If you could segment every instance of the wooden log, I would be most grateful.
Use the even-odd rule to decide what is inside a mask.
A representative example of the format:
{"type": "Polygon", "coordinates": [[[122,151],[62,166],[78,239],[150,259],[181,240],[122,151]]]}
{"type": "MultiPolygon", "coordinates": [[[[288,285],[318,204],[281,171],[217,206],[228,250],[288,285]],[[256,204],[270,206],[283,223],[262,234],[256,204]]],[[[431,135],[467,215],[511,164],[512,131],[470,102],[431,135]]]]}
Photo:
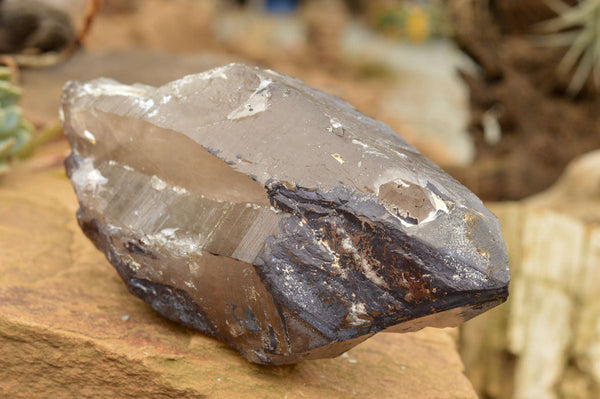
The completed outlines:
{"type": "Polygon", "coordinates": [[[489,207],[500,219],[508,248],[512,275],[511,294],[506,304],[474,321],[466,323],[461,329],[461,350],[467,369],[467,373],[480,395],[492,398],[600,398],[600,273],[600,150],[580,158],[568,168],[563,178],[551,189],[522,203],[493,204],[489,207]]]}

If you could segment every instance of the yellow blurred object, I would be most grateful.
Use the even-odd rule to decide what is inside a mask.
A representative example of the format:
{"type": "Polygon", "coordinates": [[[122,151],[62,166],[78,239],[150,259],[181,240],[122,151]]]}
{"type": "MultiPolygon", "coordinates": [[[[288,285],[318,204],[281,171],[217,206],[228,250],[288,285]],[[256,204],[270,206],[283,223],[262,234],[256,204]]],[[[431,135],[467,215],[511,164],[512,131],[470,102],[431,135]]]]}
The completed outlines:
{"type": "Polygon", "coordinates": [[[423,42],[430,38],[430,17],[426,10],[419,6],[410,6],[407,9],[406,28],[405,26],[406,35],[411,41],[418,42],[423,42]]]}
{"type": "Polygon", "coordinates": [[[405,39],[417,43],[421,43],[436,38],[447,36],[449,33],[448,20],[445,11],[445,5],[443,1],[439,0],[429,0],[423,3],[419,3],[408,1],[382,1],[370,2],[367,11],[368,18],[372,27],[388,37],[396,39],[405,39]]]}

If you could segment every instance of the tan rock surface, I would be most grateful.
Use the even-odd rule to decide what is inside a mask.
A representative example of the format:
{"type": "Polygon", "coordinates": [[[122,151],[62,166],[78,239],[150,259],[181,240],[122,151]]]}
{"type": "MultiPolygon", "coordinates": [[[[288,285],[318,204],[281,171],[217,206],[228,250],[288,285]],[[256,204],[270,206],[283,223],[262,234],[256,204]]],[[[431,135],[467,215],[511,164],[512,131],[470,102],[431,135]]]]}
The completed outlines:
{"type": "Polygon", "coordinates": [[[580,156],[569,164],[558,181],[546,191],[528,198],[526,202],[536,208],[552,209],[552,210],[586,222],[596,224],[600,223],[600,150],[596,150],[580,156]]]}
{"type": "Polygon", "coordinates": [[[348,397],[405,398],[476,398],[471,385],[462,372],[463,367],[455,347],[452,330],[427,329],[417,333],[403,334],[380,334],[336,359],[310,361],[287,367],[268,367],[253,365],[220,342],[167,321],[155,314],[149,306],[129,293],[109,263],[84,236],[75,222],[76,198],[60,164],[67,149],[62,141],[24,165],[15,166],[14,172],[0,182],[0,398],[56,397],[61,398],[111,397],[177,398],[250,398],[344,398],[348,397]]]}

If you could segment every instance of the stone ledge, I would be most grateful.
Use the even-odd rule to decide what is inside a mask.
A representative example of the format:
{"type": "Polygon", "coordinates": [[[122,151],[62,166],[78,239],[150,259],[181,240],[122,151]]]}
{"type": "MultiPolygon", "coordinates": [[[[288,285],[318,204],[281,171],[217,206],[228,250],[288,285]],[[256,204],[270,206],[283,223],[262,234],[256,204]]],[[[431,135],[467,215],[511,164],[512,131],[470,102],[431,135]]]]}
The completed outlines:
{"type": "Polygon", "coordinates": [[[61,167],[56,167],[67,148],[63,142],[26,164],[17,166],[0,184],[0,348],[0,397],[21,398],[40,397],[83,398],[87,397],[210,398],[260,397],[265,398],[330,398],[365,397],[406,398],[477,398],[470,383],[463,374],[463,366],[457,352],[452,330],[426,329],[416,333],[398,334],[379,334],[339,358],[304,362],[295,366],[271,367],[253,365],[220,342],[167,321],[155,314],[149,306],[129,293],[111,266],[84,236],[75,222],[76,198],[61,167]]]}

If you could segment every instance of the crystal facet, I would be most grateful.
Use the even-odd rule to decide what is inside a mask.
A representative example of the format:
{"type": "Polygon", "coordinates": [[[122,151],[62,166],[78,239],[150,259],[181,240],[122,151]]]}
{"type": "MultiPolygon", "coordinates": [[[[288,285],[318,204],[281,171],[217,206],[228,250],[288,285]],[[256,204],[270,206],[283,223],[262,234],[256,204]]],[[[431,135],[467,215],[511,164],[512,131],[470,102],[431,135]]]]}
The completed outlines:
{"type": "Polygon", "coordinates": [[[83,231],[109,259],[133,293],[150,303],[158,313],[228,343],[251,361],[266,364],[285,364],[338,355],[379,331],[410,332],[426,326],[453,326],[503,302],[508,294],[509,273],[507,255],[498,221],[477,197],[410,146],[386,125],[362,114],[341,99],[308,87],[298,80],[270,71],[236,64],[189,76],[157,88],[138,84],[129,86],[104,78],[85,83],[69,82],[65,87],[61,111],[64,127],[73,151],[66,166],[81,206],[77,216],[83,231]]]}

